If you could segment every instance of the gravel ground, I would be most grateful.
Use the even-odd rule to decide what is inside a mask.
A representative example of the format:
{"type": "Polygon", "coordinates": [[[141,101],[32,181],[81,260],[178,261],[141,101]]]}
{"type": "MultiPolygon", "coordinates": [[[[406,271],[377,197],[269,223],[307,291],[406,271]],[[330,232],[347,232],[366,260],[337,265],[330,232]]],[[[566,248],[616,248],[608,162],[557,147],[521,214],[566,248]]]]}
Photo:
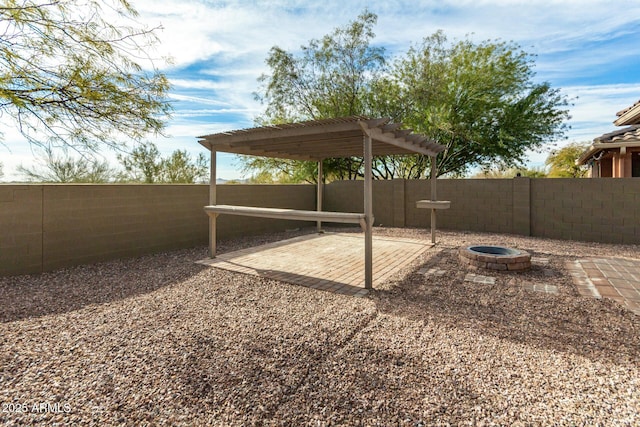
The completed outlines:
{"type": "MultiPolygon", "coordinates": [[[[591,244],[488,234],[439,232],[439,245],[367,298],[353,298],[193,264],[206,256],[206,247],[73,268],[39,275],[0,278],[0,425],[175,425],[232,426],[249,425],[318,426],[341,425],[419,426],[436,425],[640,425],[640,318],[610,300],[579,297],[564,267],[565,261],[590,255],[640,258],[639,246],[591,244]],[[463,281],[470,269],[457,261],[457,247],[474,243],[502,244],[527,250],[537,257],[549,257],[549,264],[523,273],[495,272],[496,284],[480,284],[463,281]],[[558,294],[527,291],[521,283],[546,283],[558,286],[558,294]],[[442,276],[419,273],[432,268],[446,271],[442,276]]],[[[222,243],[219,250],[228,251],[306,232],[302,231],[222,243]]],[[[430,238],[427,230],[375,229],[377,235],[430,238]]]]}

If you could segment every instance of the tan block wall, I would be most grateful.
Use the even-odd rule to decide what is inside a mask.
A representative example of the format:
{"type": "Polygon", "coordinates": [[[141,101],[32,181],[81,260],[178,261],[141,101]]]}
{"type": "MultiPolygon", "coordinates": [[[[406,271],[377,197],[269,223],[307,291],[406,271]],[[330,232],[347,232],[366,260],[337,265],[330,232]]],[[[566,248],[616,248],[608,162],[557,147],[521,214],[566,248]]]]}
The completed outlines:
{"type": "MultiPolygon", "coordinates": [[[[208,202],[208,185],[0,185],[0,275],[35,273],[73,265],[208,244],[208,218],[202,209],[208,202]]],[[[274,185],[248,186],[218,186],[218,203],[308,209],[315,209],[315,187],[310,185],[278,186],[274,185]]],[[[257,218],[225,216],[219,217],[218,238],[223,239],[243,235],[282,230],[302,226],[299,221],[285,221],[257,218]]]]}
{"type": "MultiPolygon", "coordinates": [[[[209,219],[202,209],[208,202],[208,185],[4,185],[0,186],[0,275],[32,273],[84,263],[207,244],[209,219]]],[[[556,179],[538,179],[518,178],[499,180],[438,180],[438,199],[451,201],[451,209],[438,212],[438,228],[445,229],[510,233],[543,237],[600,242],[640,244],[640,178],[556,179]]],[[[428,180],[373,181],[375,226],[406,227],[430,227],[430,211],[414,207],[417,200],[429,199],[430,185],[428,180]]],[[[315,185],[224,185],[218,187],[218,204],[230,204],[315,210],[315,185]]],[[[222,215],[218,219],[218,238],[222,240],[233,237],[302,227],[313,223],[222,215]]],[[[346,181],[327,184],[324,191],[324,211],[363,212],[363,181],[346,181]]]]}
{"type": "MultiPolygon", "coordinates": [[[[507,233],[511,232],[513,225],[513,180],[470,180],[442,179],[437,182],[438,200],[451,200],[451,208],[447,210],[442,210],[437,213],[438,228],[456,230],[463,230],[507,233]]],[[[430,182],[426,180],[412,180],[406,182],[406,225],[410,227],[430,227],[430,210],[416,208],[416,201],[424,199],[430,199],[430,182]]]]}
{"type": "Polygon", "coordinates": [[[513,187],[513,204],[513,228],[512,233],[526,236],[531,235],[531,179],[525,178],[517,178],[512,181],[513,187]]]}
{"type": "MultiPolygon", "coordinates": [[[[217,203],[222,204],[246,206],[289,208],[304,210],[316,210],[316,185],[222,185],[217,187],[217,203]]],[[[316,224],[311,222],[282,220],[265,218],[247,217],[232,215],[218,215],[216,232],[219,240],[245,235],[252,235],[275,231],[282,231],[316,224]]]]}
{"type": "MultiPolygon", "coordinates": [[[[373,184],[372,202],[374,209],[374,226],[400,227],[404,226],[404,180],[388,180],[384,181],[376,180],[373,184]]],[[[357,181],[337,181],[327,184],[324,188],[324,203],[323,210],[338,212],[353,212],[360,213],[364,212],[364,198],[363,191],[364,183],[361,179],[357,181]]]]}
{"type": "MultiPolygon", "coordinates": [[[[324,186],[323,201],[323,210],[335,212],[351,212],[360,213],[364,211],[363,185],[363,181],[335,181],[324,186]]],[[[376,195],[374,190],[373,199],[374,211],[377,211],[376,199],[376,195]]]]}
{"type": "Polygon", "coordinates": [[[42,263],[42,202],[43,186],[37,185],[0,185],[0,275],[20,274],[26,272],[39,271],[42,263]]]}
{"type": "MultiPolygon", "coordinates": [[[[438,200],[451,200],[451,209],[438,212],[438,228],[460,230],[486,231],[511,233],[513,226],[513,180],[446,180],[438,180],[438,200]]],[[[430,227],[430,210],[416,208],[416,201],[430,198],[430,180],[399,180],[373,181],[373,203],[376,226],[407,227],[430,227]]],[[[340,181],[328,184],[325,188],[325,209],[332,211],[363,212],[363,181],[340,181]]]]}
{"type": "Polygon", "coordinates": [[[595,178],[593,179],[543,179],[531,180],[531,232],[533,236],[612,243],[625,243],[640,244],[640,178],[595,178]]]}
{"type": "MultiPolygon", "coordinates": [[[[513,179],[438,179],[438,199],[451,201],[451,209],[438,212],[438,229],[444,229],[493,232],[585,241],[640,244],[640,178],[562,179],[540,179],[517,178],[513,179]]],[[[430,184],[428,180],[394,180],[383,182],[374,182],[374,192],[373,196],[375,224],[399,227],[430,227],[430,210],[415,208],[416,201],[430,198],[430,184]]],[[[362,181],[330,183],[325,193],[327,210],[362,212],[362,181]]]]}
{"type": "Polygon", "coordinates": [[[47,271],[66,266],[194,246],[207,243],[207,219],[202,210],[207,200],[207,186],[176,185],[48,185],[44,187],[43,208],[43,270],[47,271]]]}

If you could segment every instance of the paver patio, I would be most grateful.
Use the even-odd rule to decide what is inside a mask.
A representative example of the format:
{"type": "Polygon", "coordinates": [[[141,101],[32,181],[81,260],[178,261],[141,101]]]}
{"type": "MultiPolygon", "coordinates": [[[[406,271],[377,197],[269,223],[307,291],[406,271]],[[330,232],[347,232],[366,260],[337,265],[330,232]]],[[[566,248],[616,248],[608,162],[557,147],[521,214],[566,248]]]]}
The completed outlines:
{"type": "MultiPolygon", "coordinates": [[[[345,233],[324,233],[307,235],[223,254],[219,254],[216,258],[201,260],[201,264],[232,271],[275,279],[316,289],[326,290],[347,295],[362,296],[368,293],[364,286],[364,238],[363,234],[345,233]]],[[[410,264],[419,256],[431,247],[431,243],[414,239],[373,236],[373,287],[375,288],[385,282],[398,270],[410,264]]]]}
{"type": "MultiPolygon", "coordinates": [[[[364,287],[364,238],[362,234],[332,232],[321,234],[309,234],[281,241],[218,255],[215,259],[204,259],[198,263],[227,270],[269,278],[316,289],[354,296],[365,296],[368,292],[364,287]]],[[[613,299],[640,316],[640,260],[623,258],[586,258],[567,262],[567,267],[581,295],[599,298],[605,297],[613,299]]],[[[433,246],[429,242],[416,239],[373,236],[373,284],[375,288],[386,282],[396,271],[411,264],[417,257],[433,246]]],[[[557,294],[557,289],[540,283],[530,289],[557,294]]],[[[445,271],[423,269],[418,272],[427,275],[442,275],[445,271]]],[[[548,263],[547,259],[535,259],[536,264],[544,265],[548,263]]]]}
{"type": "Polygon", "coordinates": [[[587,258],[575,260],[566,264],[581,295],[599,298],[604,297],[614,299],[640,316],[640,260],[621,258],[587,258]]]}

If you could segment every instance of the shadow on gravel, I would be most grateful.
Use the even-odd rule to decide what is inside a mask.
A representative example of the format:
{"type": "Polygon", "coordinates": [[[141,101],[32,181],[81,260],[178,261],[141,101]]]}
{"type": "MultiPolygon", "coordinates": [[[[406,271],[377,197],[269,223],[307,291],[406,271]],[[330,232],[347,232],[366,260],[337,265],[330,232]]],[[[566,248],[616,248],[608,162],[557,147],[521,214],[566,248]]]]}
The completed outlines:
{"type": "Polygon", "coordinates": [[[69,312],[94,304],[103,304],[152,292],[156,290],[184,280],[206,268],[193,262],[206,256],[206,248],[197,248],[170,252],[80,266],[39,274],[8,277],[0,277],[0,293],[2,300],[0,307],[0,322],[5,323],[24,319],[69,312]]]}
{"type": "MultiPolygon", "coordinates": [[[[468,328],[478,334],[483,334],[542,349],[571,353],[597,361],[608,362],[637,367],[640,362],[640,317],[608,299],[599,300],[577,296],[572,290],[557,295],[528,291],[509,283],[512,278],[518,279],[518,273],[491,273],[498,279],[495,285],[464,282],[464,276],[471,271],[457,265],[455,251],[443,251],[428,262],[427,267],[446,267],[448,274],[441,278],[426,277],[416,272],[411,273],[395,287],[387,291],[377,291],[374,297],[380,312],[403,317],[418,321],[433,322],[453,328],[468,328]]],[[[556,274],[561,274],[569,290],[571,279],[564,270],[556,269],[556,274]]],[[[477,274],[485,274],[480,271],[473,271],[477,274]]]]}
{"type": "MultiPolygon", "coordinates": [[[[248,290],[261,280],[251,276],[244,285],[224,284],[225,288],[232,289],[227,297],[216,296],[212,301],[211,315],[205,322],[211,329],[199,329],[178,343],[181,356],[170,358],[169,367],[181,407],[203,419],[208,416],[205,425],[307,425],[312,411],[297,402],[301,397],[311,404],[307,397],[324,389],[326,370],[339,370],[330,376],[342,379],[342,372],[336,365],[336,357],[364,329],[377,317],[374,305],[362,298],[355,306],[347,302],[344,306],[341,297],[315,291],[304,292],[301,287],[280,285],[284,291],[273,289],[262,295],[258,287],[248,290]],[[295,409],[283,415],[278,414],[283,406],[287,406],[294,402],[295,409]],[[291,297],[297,299],[286,309],[291,297]],[[294,413],[303,419],[296,421],[294,413]],[[237,297],[241,294],[245,295],[246,300],[237,297]]],[[[351,365],[359,366],[359,362],[345,361],[351,365]]]]}
{"type": "MultiPolygon", "coordinates": [[[[78,266],[40,274],[5,277],[0,277],[0,324],[24,319],[67,312],[80,309],[91,304],[103,304],[151,292],[161,288],[184,280],[207,268],[194,262],[208,256],[207,247],[201,247],[91,264],[78,266]]],[[[313,232],[314,228],[308,227],[284,232],[242,237],[220,241],[218,245],[218,253],[230,252],[247,247],[285,239],[313,232]]]]}

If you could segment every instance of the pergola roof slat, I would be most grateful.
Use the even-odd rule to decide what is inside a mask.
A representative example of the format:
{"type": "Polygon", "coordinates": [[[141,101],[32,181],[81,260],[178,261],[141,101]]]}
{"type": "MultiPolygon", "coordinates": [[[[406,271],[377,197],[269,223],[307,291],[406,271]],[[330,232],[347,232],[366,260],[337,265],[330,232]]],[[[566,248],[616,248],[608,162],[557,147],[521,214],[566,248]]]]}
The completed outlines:
{"type": "Polygon", "coordinates": [[[372,155],[407,154],[417,153],[434,156],[445,148],[441,145],[424,141],[431,141],[423,135],[413,134],[411,130],[401,128],[401,123],[391,123],[389,118],[372,119],[361,116],[349,117],[260,127],[219,133],[199,137],[200,144],[211,150],[240,154],[293,159],[316,160],[335,157],[362,157],[364,135],[369,135],[372,139],[372,155]]]}
{"type": "Polygon", "coordinates": [[[403,124],[397,123],[391,123],[383,126],[382,125],[382,130],[385,132],[394,132],[399,129],[402,125],[403,124]]]}
{"type": "Polygon", "coordinates": [[[395,131],[397,137],[406,137],[410,135],[413,131],[412,129],[399,129],[395,131]]]}
{"type": "Polygon", "coordinates": [[[362,120],[367,124],[368,127],[379,127],[383,125],[384,125],[390,121],[390,118],[386,117],[382,117],[384,118],[370,119],[366,119],[362,120]]]}
{"type": "MultiPolygon", "coordinates": [[[[267,151],[259,148],[247,147],[233,147],[225,144],[216,145],[216,151],[227,152],[238,154],[257,156],[272,157],[277,153],[275,150],[271,149],[267,151]]],[[[295,160],[316,160],[316,158],[304,153],[298,152],[294,154],[281,150],[286,156],[281,158],[285,158],[295,160]]],[[[209,147],[205,146],[205,147],[210,149],[209,147]]]]}
{"type": "MultiPolygon", "coordinates": [[[[233,142],[228,144],[231,147],[267,147],[305,144],[308,145],[327,144],[354,143],[353,133],[334,133],[336,134],[327,135],[321,134],[316,137],[311,138],[311,137],[302,138],[298,137],[276,138],[271,138],[252,141],[233,142]]],[[[361,144],[361,137],[358,143],[361,144]]]]}

